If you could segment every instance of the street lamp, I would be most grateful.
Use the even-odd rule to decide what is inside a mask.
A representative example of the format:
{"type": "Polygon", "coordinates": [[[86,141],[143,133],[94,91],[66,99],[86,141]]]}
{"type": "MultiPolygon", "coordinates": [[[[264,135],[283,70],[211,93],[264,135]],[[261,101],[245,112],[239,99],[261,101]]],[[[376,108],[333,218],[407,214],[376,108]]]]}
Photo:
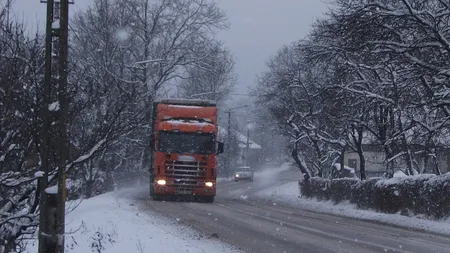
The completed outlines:
{"type": "Polygon", "coordinates": [[[230,147],[231,139],[231,112],[235,110],[245,108],[250,106],[248,105],[243,105],[245,106],[241,106],[229,109],[225,112],[228,113],[228,117],[227,136],[227,143],[226,147],[227,151],[227,156],[225,169],[226,173],[226,177],[229,178],[230,165],[230,161],[231,145],[230,147]]]}

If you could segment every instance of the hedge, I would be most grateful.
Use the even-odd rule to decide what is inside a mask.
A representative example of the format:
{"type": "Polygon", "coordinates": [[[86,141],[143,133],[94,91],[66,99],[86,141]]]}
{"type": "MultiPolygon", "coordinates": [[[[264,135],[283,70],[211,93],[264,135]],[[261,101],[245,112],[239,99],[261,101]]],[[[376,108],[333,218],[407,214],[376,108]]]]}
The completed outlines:
{"type": "Polygon", "coordinates": [[[441,219],[450,217],[450,174],[438,176],[429,174],[418,175],[400,178],[385,179],[383,178],[372,178],[361,181],[357,179],[348,178],[334,179],[333,180],[315,177],[311,178],[307,181],[299,181],[300,189],[303,197],[310,198],[315,198],[319,200],[332,200],[335,204],[345,201],[355,204],[360,209],[371,209],[385,213],[408,213],[424,215],[433,219],[441,219]]]}

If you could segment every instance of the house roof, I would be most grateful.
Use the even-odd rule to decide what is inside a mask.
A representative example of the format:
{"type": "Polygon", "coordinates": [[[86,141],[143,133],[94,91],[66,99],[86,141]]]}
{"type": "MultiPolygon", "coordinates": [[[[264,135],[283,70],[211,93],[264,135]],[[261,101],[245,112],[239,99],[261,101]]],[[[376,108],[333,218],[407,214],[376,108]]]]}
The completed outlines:
{"type": "MultiPolygon", "coordinates": [[[[235,130],[232,130],[234,134],[235,134],[237,138],[239,143],[238,144],[239,148],[246,148],[247,146],[247,136],[235,130]]],[[[250,139],[249,140],[249,148],[252,149],[262,149],[262,147],[258,144],[250,139]]],[[[225,136],[227,135],[227,130],[223,128],[219,127],[219,131],[220,135],[225,136]]]]}

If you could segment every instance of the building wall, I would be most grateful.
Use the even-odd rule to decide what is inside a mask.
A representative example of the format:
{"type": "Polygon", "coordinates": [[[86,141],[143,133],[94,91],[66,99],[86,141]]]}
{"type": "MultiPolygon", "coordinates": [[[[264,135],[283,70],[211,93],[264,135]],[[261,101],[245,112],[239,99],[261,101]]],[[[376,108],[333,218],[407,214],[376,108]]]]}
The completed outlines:
{"type": "MultiPolygon", "coordinates": [[[[365,164],[367,177],[371,177],[382,176],[385,171],[384,161],[385,159],[385,155],[383,152],[369,151],[364,152],[366,162],[365,164]]],[[[345,154],[345,159],[344,164],[347,166],[355,169],[358,176],[360,175],[360,162],[359,155],[355,152],[349,152],[345,154]]]]}
{"type": "MultiPolygon", "coordinates": [[[[371,177],[382,176],[385,171],[385,153],[378,151],[366,151],[364,152],[366,163],[366,173],[367,177],[371,177]]],[[[360,162],[359,155],[355,152],[347,152],[345,155],[345,159],[344,164],[349,167],[353,168],[357,171],[356,173],[359,177],[360,166],[360,162]]],[[[438,156],[438,161],[439,167],[442,173],[449,172],[450,160],[450,152],[441,152],[438,156]]],[[[407,168],[406,164],[402,159],[398,159],[394,164],[394,170],[407,168]]],[[[424,163],[423,158],[416,156],[416,160],[420,168],[422,168],[424,163]]],[[[427,173],[435,173],[436,171],[433,166],[432,166],[427,169],[427,173]]]]}

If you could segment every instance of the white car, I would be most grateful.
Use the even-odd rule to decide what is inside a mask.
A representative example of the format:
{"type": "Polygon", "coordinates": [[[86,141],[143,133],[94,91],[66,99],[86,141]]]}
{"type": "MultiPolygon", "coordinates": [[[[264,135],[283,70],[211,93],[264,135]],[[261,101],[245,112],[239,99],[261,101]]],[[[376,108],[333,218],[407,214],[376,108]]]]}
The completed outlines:
{"type": "Polygon", "coordinates": [[[239,168],[235,174],[234,179],[234,181],[246,180],[253,181],[254,176],[254,172],[253,171],[250,167],[246,166],[242,166],[244,167],[239,167],[239,168]]]}

